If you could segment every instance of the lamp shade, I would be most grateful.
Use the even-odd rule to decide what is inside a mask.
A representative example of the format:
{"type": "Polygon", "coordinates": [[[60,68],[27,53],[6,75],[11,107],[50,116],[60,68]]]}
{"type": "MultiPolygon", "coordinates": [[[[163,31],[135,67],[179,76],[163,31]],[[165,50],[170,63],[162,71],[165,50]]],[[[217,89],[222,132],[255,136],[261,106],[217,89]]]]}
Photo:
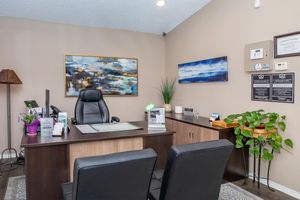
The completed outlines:
{"type": "Polygon", "coordinates": [[[14,71],[14,70],[7,69],[3,69],[0,73],[0,83],[3,84],[22,84],[22,82],[19,78],[14,71]]]}

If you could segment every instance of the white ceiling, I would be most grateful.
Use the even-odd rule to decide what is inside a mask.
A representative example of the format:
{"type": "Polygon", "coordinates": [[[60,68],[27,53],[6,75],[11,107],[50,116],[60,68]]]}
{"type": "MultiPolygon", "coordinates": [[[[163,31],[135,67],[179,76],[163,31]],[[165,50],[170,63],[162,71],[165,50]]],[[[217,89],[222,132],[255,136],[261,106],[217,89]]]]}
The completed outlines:
{"type": "Polygon", "coordinates": [[[188,18],[205,5],[212,0],[167,0],[167,4],[163,7],[156,7],[156,0],[0,0],[0,16],[4,16],[17,17],[43,21],[55,22],[69,24],[118,29],[159,34],[167,33],[173,29],[188,18]]]}

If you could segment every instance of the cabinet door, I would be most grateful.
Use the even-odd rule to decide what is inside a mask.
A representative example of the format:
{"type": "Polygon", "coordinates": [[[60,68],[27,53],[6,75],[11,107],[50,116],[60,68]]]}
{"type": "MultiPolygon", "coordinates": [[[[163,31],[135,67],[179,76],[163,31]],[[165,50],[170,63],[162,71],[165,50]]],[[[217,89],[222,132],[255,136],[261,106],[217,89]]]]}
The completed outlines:
{"type": "Polygon", "coordinates": [[[198,142],[197,135],[199,127],[194,125],[191,125],[189,124],[176,121],[177,122],[173,121],[173,127],[173,128],[176,127],[176,134],[174,142],[176,144],[186,144],[198,142]],[[176,125],[174,125],[175,124],[176,122],[176,125]]]}
{"type": "Polygon", "coordinates": [[[193,136],[193,141],[196,142],[201,142],[214,140],[218,140],[219,138],[219,132],[215,130],[210,129],[201,127],[198,127],[198,130],[195,136],[193,136]]]}
{"type": "Polygon", "coordinates": [[[191,135],[189,131],[187,129],[188,125],[184,123],[176,121],[173,121],[173,130],[176,131],[174,139],[174,144],[186,144],[191,143],[191,135]]]}
{"type": "Polygon", "coordinates": [[[202,141],[197,138],[199,130],[199,127],[194,125],[186,124],[185,125],[184,130],[185,132],[186,138],[187,136],[186,140],[187,140],[186,144],[199,142],[202,141]]]}

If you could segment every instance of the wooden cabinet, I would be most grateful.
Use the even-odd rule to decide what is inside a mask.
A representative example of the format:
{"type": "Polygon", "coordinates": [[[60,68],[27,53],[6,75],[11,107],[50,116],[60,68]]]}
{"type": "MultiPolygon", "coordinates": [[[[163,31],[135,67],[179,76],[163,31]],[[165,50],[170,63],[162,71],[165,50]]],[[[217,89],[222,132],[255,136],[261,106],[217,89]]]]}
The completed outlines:
{"type": "MultiPolygon", "coordinates": [[[[201,118],[187,117],[179,114],[168,113],[170,114],[166,114],[166,125],[167,129],[175,131],[175,133],[173,136],[173,144],[187,144],[207,141],[223,139],[226,139],[235,144],[235,136],[232,128],[224,128],[212,127],[210,123],[208,118],[200,117],[201,118]]],[[[228,181],[233,181],[238,180],[244,178],[248,174],[249,156],[249,152],[247,148],[242,149],[238,149],[234,148],[229,159],[224,175],[224,179],[228,181]]]]}
{"type": "Polygon", "coordinates": [[[166,119],[166,127],[176,132],[174,136],[174,144],[186,144],[200,142],[204,141],[217,140],[219,139],[219,132],[211,129],[205,128],[190,124],[177,121],[176,120],[166,119]]]}

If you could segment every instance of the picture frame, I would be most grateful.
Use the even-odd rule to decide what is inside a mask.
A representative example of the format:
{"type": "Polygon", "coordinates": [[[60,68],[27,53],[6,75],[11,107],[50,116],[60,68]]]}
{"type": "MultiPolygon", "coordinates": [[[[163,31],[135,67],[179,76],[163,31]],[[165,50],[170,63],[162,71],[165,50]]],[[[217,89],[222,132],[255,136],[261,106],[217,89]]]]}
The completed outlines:
{"type": "Polygon", "coordinates": [[[81,89],[91,88],[98,89],[102,91],[103,95],[110,96],[138,96],[138,58],[112,57],[99,56],[83,55],[71,55],[67,54],[69,55],[65,55],[64,65],[65,89],[65,97],[77,97],[81,89]]]}
{"type": "Polygon", "coordinates": [[[281,35],[275,36],[274,37],[274,57],[277,58],[287,57],[300,56],[300,31],[297,32],[295,32],[281,35]]]}
{"type": "Polygon", "coordinates": [[[228,60],[226,55],[222,57],[210,58],[208,59],[191,62],[186,63],[178,64],[178,82],[181,84],[197,83],[214,82],[224,82],[228,81],[228,60]]]}

